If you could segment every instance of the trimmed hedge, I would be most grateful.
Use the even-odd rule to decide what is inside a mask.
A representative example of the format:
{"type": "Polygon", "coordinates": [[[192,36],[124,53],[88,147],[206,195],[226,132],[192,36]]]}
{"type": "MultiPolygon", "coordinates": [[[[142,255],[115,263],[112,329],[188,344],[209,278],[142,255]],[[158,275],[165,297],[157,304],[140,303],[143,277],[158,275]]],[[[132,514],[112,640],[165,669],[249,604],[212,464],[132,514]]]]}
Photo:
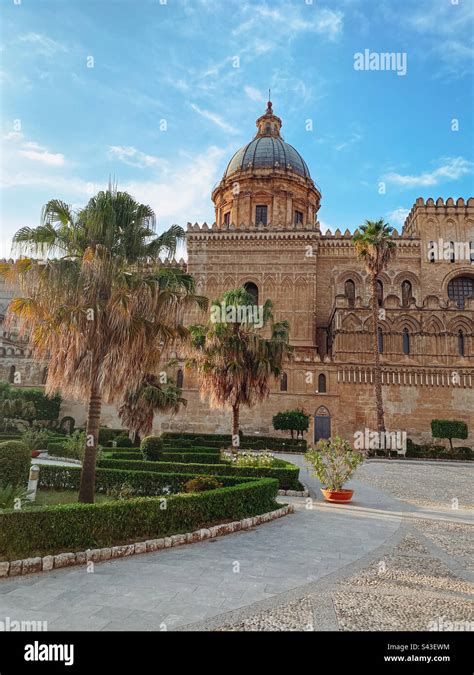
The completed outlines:
{"type": "Polygon", "coordinates": [[[99,435],[98,440],[99,444],[104,446],[115,439],[118,436],[122,435],[125,431],[123,428],[119,429],[115,429],[104,427],[99,428],[99,435]]]}
{"type": "Polygon", "coordinates": [[[256,477],[266,477],[277,478],[281,489],[287,489],[297,490],[301,488],[298,479],[299,473],[299,467],[277,459],[277,466],[270,468],[238,467],[228,464],[204,464],[184,463],[137,461],[133,461],[109,459],[101,459],[96,465],[103,468],[144,471],[161,471],[169,473],[192,473],[198,475],[233,476],[256,477]]]}
{"type": "Polygon", "coordinates": [[[28,480],[31,461],[31,452],[26,444],[20,441],[11,440],[0,443],[0,485],[6,485],[21,486],[26,488],[28,480]]]}
{"type": "MultiPolygon", "coordinates": [[[[144,461],[167,462],[187,463],[208,464],[217,464],[228,463],[223,460],[221,460],[219,454],[183,453],[169,452],[164,452],[159,454],[159,459],[153,460],[146,460],[144,461]]],[[[116,448],[112,448],[112,452],[107,451],[107,459],[142,461],[144,458],[141,452],[115,452],[116,448]]]]}
{"type": "Polygon", "coordinates": [[[472,460],[474,457],[474,449],[467,447],[457,447],[452,451],[441,445],[437,445],[432,443],[420,444],[414,443],[411,439],[407,439],[407,448],[406,457],[410,458],[431,459],[462,460],[472,460]]]}
{"type": "Polygon", "coordinates": [[[140,451],[136,452],[129,452],[127,448],[123,449],[126,451],[119,452],[115,452],[116,448],[108,449],[104,454],[104,458],[110,459],[121,460],[125,460],[140,461],[144,459],[140,451]]]}
{"type": "MultiPolygon", "coordinates": [[[[249,436],[241,435],[240,440],[240,449],[265,449],[289,452],[306,452],[307,448],[307,441],[302,439],[297,440],[293,439],[265,436],[249,436]]],[[[196,434],[180,432],[164,432],[161,437],[165,445],[171,444],[185,447],[190,446],[201,445],[220,448],[230,446],[231,442],[231,436],[224,434],[196,434]]]]}
{"type": "MultiPolygon", "coordinates": [[[[112,488],[120,487],[125,483],[131,486],[138,496],[160,496],[168,489],[168,495],[184,491],[185,484],[191,479],[197,476],[193,473],[164,473],[156,471],[143,471],[97,468],[96,473],[96,492],[103,493],[112,488]]],[[[79,490],[81,467],[42,465],[40,469],[39,488],[58,490],[79,490]]],[[[231,486],[258,479],[257,478],[223,476],[218,478],[224,486],[231,486]]]]}
{"type": "Polygon", "coordinates": [[[0,557],[4,559],[14,559],[37,554],[84,550],[88,548],[99,548],[134,541],[184,533],[211,526],[226,520],[236,520],[260,514],[278,508],[275,498],[279,481],[266,478],[195,494],[172,495],[166,498],[166,508],[163,508],[163,497],[143,497],[96,504],[73,504],[49,506],[27,510],[11,510],[0,513],[0,557]]]}

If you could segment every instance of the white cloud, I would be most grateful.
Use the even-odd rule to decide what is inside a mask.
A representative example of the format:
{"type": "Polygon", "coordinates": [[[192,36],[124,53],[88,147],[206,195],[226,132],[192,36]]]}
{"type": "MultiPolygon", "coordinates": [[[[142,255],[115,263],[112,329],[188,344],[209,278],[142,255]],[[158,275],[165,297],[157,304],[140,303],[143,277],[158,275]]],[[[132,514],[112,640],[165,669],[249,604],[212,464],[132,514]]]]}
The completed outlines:
{"type": "Polygon", "coordinates": [[[388,222],[393,226],[402,226],[404,223],[406,218],[411,210],[401,207],[399,207],[388,213],[386,217],[388,222]]]}
{"type": "Polygon", "coordinates": [[[258,89],[251,86],[245,86],[244,91],[248,98],[255,102],[259,102],[260,103],[265,102],[266,99],[262,92],[258,89]]]}
{"type": "Polygon", "coordinates": [[[17,141],[22,139],[23,137],[23,133],[18,131],[10,131],[3,136],[2,140],[7,141],[17,141]]]}
{"type": "Polygon", "coordinates": [[[148,155],[138,150],[132,146],[109,146],[109,157],[114,158],[130,166],[140,168],[144,168],[156,166],[163,161],[154,156],[148,155]]]}
{"type": "Polygon", "coordinates": [[[28,45],[27,49],[43,56],[51,57],[59,52],[66,52],[67,50],[65,46],[43,34],[28,32],[30,33],[20,35],[18,39],[19,41],[28,45]]]}
{"type": "Polygon", "coordinates": [[[206,119],[210,120],[212,122],[217,126],[223,130],[228,133],[234,134],[239,133],[238,130],[233,127],[224,120],[218,115],[207,110],[200,108],[196,104],[192,103],[191,108],[200,115],[206,119]]]}
{"type": "Polygon", "coordinates": [[[384,181],[407,188],[433,186],[440,183],[458,179],[467,174],[472,173],[473,167],[473,163],[461,157],[454,158],[444,158],[440,161],[445,162],[431,172],[427,172],[417,175],[404,175],[394,172],[389,173],[383,176],[384,181]]]}
{"type": "Polygon", "coordinates": [[[152,180],[142,181],[128,181],[123,184],[119,182],[120,188],[129,192],[139,201],[151,205],[157,215],[158,221],[168,226],[174,222],[184,226],[188,221],[201,222],[205,219],[213,219],[213,207],[210,197],[213,186],[220,177],[219,168],[224,157],[228,155],[229,149],[212,146],[205,151],[197,155],[181,155],[183,161],[173,166],[172,172],[168,172],[164,180],[160,180],[159,176],[152,180]]]}
{"type": "Polygon", "coordinates": [[[354,132],[350,138],[348,140],[341,142],[334,147],[338,151],[342,150],[360,141],[362,138],[361,134],[357,133],[354,132]]]}
{"type": "Polygon", "coordinates": [[[317,4],[296,6],[297,5],[286,5],[274,10],[265,5],[256,5],[248,2],[243,8],[244,13],[250,14],[250,18],[243,21],[233,30],[233,35],[237,36],[257,30],[264,24],[266,30],[275,40],[272,46],[277,46],[283,36],[292,39],[297,38],[302,33],[315,33],[326,36],[330,41],[334,40],[342,34],[344,12],[315,7],[317,4]]]}
{"type": "Polygon", "coordinates": [[[22,144],[22,149],[18,151],[20,155],[28,159],[52,166],[63,166],[65,162],[64,154],[58,153],[50,153],[47,149],[35,142],[26,142],[22,144]]]}

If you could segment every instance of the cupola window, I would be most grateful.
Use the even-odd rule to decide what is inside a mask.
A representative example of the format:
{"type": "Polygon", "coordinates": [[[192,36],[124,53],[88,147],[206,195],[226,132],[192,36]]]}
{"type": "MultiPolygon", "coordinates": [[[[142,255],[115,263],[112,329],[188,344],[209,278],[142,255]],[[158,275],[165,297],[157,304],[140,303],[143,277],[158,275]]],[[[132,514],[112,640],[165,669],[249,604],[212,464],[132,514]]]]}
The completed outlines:
{"type": "Polygon", "coordinates": [[[303,222],[303,213],[300,211],[296,210],[294,214],[294,221],[295,225],[304,223],[303,222]]]}
{"type": "Polygon", "coordinates": [[[258,225],[260,224],[267,225],[267,206],[265,205],[257,205],[256,208],[256,224],[258,225]]]}

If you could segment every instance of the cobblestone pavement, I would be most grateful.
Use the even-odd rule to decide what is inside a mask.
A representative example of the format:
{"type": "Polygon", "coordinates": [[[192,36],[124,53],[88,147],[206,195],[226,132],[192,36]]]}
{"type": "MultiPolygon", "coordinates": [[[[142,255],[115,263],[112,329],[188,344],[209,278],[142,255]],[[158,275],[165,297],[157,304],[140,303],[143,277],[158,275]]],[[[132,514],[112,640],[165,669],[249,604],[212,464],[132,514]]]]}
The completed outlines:
{"type": "MultiPolygon", "coordinates": [[[[183,547],[96,564],[92,574],[80,567],[0,581],[0,618],[47,621],[49,630],[262,630],[382,630],[386,628],[425,629],[429,622],[444,616],[444,620],[470,621],[472,616],[471,599],[472,559],[470,513],[465,509],[441,511],[417,506],[394,498],[391,492],[411,483],[397,462],[390,463],[392,485],[382,491],[378,479],[388,481],[385,464],[374,464],[374,481],[366,473],[353,483],[357,491],[353,504],[341,506],[324,503],[319,492],[319,483],[304,470],[302,456],[290,458],[301,466],[301,479],[309,487],[312,499],[281,497],[280,502],[294,502],[296,513],[256,528],[183,547]]],[[[443,491],[432,490],[438,500],[445,499],[443,491]]],[[[443,480],[438,477],[433,484],[443,486],[443,480]]],[[[437,465],[442,473],[447,466],[437,465]]]]}
{"type": "MultiPolygon", "coordinates": [[[[470,513],[467,508],[472,490],[471,466],[464,474],[460,468],[438,464],[417,466],[415,471],[400,462],[365,464],[357,475],[357,484],[370,483],[412,503],[436,507],[432,514],[425,508],[420,519],[408,509],[404,514],[414,516],[403,521],[398,534],[367,564],[362,564],[357,571],[321,581],[298,599],[285,602],[216,628],[222,631],[316,631],[326,630],[359,631],[409,630],[414,631],[439,630],[474,630],[474,550],[473,527],[469,521],[470,513]],[[446,481],[453,481],[462,505],[459,509],[450,509],[450,516],[465,515],[463,522],[451,522],[443,512],[443,520],[433,517],[445,507],[445,502],[453,498],[446,481]],[[421,490],[417,481],[433,481],[421,490]],[[422,499],[429,494],[430,499],[422,499]],[[412,499],[421,495],[421,499],[412,499]]],[[[303,479],[314,495],[318,482],[306,475],[303,479]]]]}
{"type": "Polygon", "coordinates": [[[369,460],[359,467],[356,475],[357,481],[367,483],[411,504],[427,506],[450,510],[454,507],[462,510],[474,508],[474,463],[451,464],[440,462],[417,462],[410,460],[375,461],[369,460]]]}

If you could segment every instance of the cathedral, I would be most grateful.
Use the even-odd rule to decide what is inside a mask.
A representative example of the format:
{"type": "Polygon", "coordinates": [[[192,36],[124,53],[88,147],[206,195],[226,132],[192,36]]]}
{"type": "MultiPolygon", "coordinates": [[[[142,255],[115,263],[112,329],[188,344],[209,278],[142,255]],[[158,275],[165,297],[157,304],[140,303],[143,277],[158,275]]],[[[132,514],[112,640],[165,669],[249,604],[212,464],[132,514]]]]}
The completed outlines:
{"type": "MultiPolygon", "coordinates": [[[[198,293],[212,300],[230,288],[244,286],[259,305],[271,298],[276,320],[288,320],[294,353],[279,382],[273,385],[269,400],[253,409],[241,409],[241,426],[245,434],[273,435],[272,418],[277,412],[301,407],[310,417],[309,443],[337,434],[349,438],[366,428],[376,428],[372,359],[369,279],[363,265],[357,260],[350,231],[322,232],[318,218],[322,195],[301,155],[281,135],[282,122],[268,102],[266,112],[256,120],[256,137],[234,154],[211,197],[215,207],[214,225],[187,224],[187,271],[195,277],[198,293]]],[[[387,430],[405,431],[416,442],[431,440],[431,420],[435,418],[464,420],[469,426],[468,445],[474,443],[474,199],[418,199],[411,209],[400,234],[395,230],[396,256],[379,279],[380,328],[378,341],[383,371],[383,394],[387,430]]],[[[155,432],[174,430],[229,433],[230,411],[212,410],[200,399],[196,377],[180,365],[175,375],[189,404],[177,416],[155,416],[155,432]]],[[[13,381],[19,371],[22,385],[42,383],[46,367],[34,365],[25,349],[4,332],[0,352],[0,379],[13,381]]],[[[62,412],[74,415],[78,425],[84,422],[85,407],[65,400],[62,412]]],[[[102,422],[109,426],[120,426],[115,409],[105,408],[102,422]]],[[[10,294],[0,287],[0,313],[4,314],[10,294]]],[[[187,323],[202,322],[203,317],[194,312],[187,317],[187,323]]],[[[181,360],[179,351],[172,355],[181,360]]]]}

